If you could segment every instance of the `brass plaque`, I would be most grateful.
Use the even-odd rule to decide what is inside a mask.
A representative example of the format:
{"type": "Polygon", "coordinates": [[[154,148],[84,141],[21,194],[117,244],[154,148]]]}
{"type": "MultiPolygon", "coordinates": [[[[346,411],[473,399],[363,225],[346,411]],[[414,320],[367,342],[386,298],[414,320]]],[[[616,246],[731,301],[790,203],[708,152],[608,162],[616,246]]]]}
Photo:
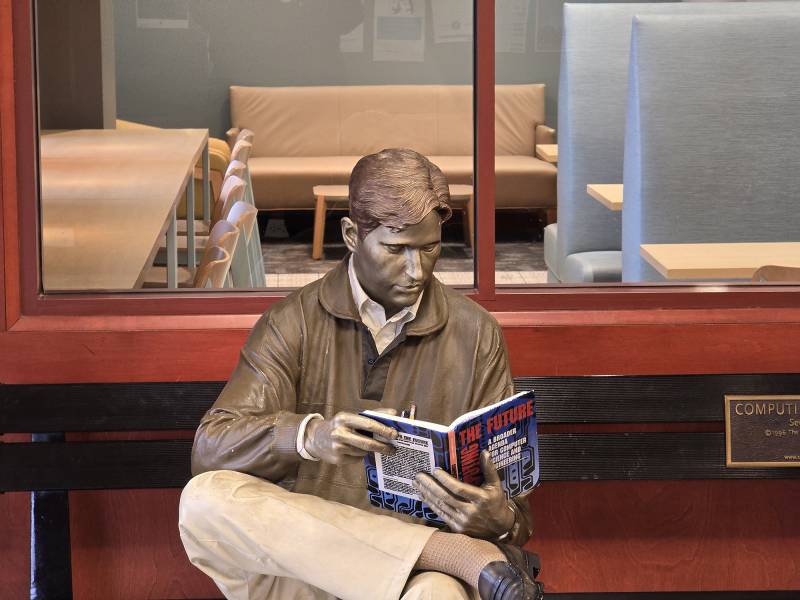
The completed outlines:
{"type": "Polygon", "coordinates": [[[726,463],[728,467],[800,467],[800,396],[747,396],[725,395],[726,448],[726,463]]]}

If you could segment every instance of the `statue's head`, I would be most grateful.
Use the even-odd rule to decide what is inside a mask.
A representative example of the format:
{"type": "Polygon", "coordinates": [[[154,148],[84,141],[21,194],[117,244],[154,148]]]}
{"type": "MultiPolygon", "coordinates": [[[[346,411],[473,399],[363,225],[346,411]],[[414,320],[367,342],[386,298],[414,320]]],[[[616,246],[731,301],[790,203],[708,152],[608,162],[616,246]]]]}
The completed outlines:
{"type": "Polygon", "coordinates": [[[404,307],[413,305],[432,277],[434,267],[441,250],[441,224],[451,216],[448,184],[440,169],[421,154],[409,149],[388,149],[361,158],[352,171],[349,184],[350,217],[342,219],[342,232],[345,243],[353,255],[354,267],[360,283],[369,296],[384,307],[388,317],[404,307]]]}

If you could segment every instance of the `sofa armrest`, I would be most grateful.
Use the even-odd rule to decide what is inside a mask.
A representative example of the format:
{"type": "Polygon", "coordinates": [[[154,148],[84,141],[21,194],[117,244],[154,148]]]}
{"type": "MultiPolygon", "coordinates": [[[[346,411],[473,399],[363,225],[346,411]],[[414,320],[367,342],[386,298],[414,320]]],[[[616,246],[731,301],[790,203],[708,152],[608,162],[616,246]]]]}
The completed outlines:
{"type": "Polygon", "coordinates": [[[231,150],[236,142],[237,137],[240,132],[240,128],[233,127],[226,131],[226,139],[229,146],[231,150]]]}
{"type": "Polygon", "coordinates": [[[556,130],[545,125],[540,124],[536,126],[534,140],[535,145],[544,144],[556,144],[556,130]]]}

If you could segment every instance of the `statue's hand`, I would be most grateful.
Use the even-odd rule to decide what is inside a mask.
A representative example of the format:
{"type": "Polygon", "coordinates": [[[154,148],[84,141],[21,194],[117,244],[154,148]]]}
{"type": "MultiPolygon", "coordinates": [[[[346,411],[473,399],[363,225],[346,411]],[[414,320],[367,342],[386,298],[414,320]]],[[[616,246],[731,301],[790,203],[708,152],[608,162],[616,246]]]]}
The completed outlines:
{"type": "Polygon", "coordinates": [[[480,487],[465,483],[453,477],[442,469],[435,469],[433,476],[426,473],[419,473],[416,478],[416,486],[423,500],[427,504],[442,518],[452,531],[484,539],[496,538],[511,530],[514,525],[515,515],[507,500],[498,474],[487,450],[481,453],[481,465],[485,481],[480,487]]]}
{"type": "Polygon", "coordinates": [[[346,412],[339,412],[330,420],[317,419],[310,421],[306,429],[304,443],[305,450],[314,457],[331,464],[341,464],[360,461],[369,452],[378,452],[382,454],[391,454],[396,450],[392,445],[362,434],[358,431],[370,432],[385,439],[394,440],[397,436],[396,430],[364,416],[346,412]]]}

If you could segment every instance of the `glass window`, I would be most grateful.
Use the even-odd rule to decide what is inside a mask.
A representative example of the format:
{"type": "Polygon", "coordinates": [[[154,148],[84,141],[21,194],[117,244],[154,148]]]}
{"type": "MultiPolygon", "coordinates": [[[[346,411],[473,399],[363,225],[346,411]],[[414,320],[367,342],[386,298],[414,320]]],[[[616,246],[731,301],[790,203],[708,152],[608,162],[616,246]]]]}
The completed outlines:
{"type": "Polygon", "coordinates": [[[242,3],[230,0],[36,0],[40,143],[42,279],[45,291],[126,291],[205,287],[291,289],[317,279],[346,256],[339,220],[347,214],[348,174],[361,156],[389,147],[409,147],[429,157],[449,178],[454,215],[443,227],[443,249],[436,272],[444,283],[472,287],[474,270],[467,215],[474,202],[471,184],[473,144],[472,85],[472,2],[443,3],[420,0],[268,0],[242,3]],[[444,4],[459,5],[455,13],[443,10],[444,4]]]}
{"type": "Polygon", "coordinates": [[[800,217],[795,209],[797,181],[791,162],[795,143],[784,134],[796,129],[796,81],[786,75],[786,61],[796,62],[795,35],[767,25],[800,13],[800,3],[793,1],[766,5],[755,2],[609,3],[551,0],[497,0],[495,7],[496,66],[495,123],[496,284],[500,285],[557,284],[739,284],[754,281],[800,281],[800,217]],[[709,20],[722,23],[712,34],[702,28],[709,20]]]}

